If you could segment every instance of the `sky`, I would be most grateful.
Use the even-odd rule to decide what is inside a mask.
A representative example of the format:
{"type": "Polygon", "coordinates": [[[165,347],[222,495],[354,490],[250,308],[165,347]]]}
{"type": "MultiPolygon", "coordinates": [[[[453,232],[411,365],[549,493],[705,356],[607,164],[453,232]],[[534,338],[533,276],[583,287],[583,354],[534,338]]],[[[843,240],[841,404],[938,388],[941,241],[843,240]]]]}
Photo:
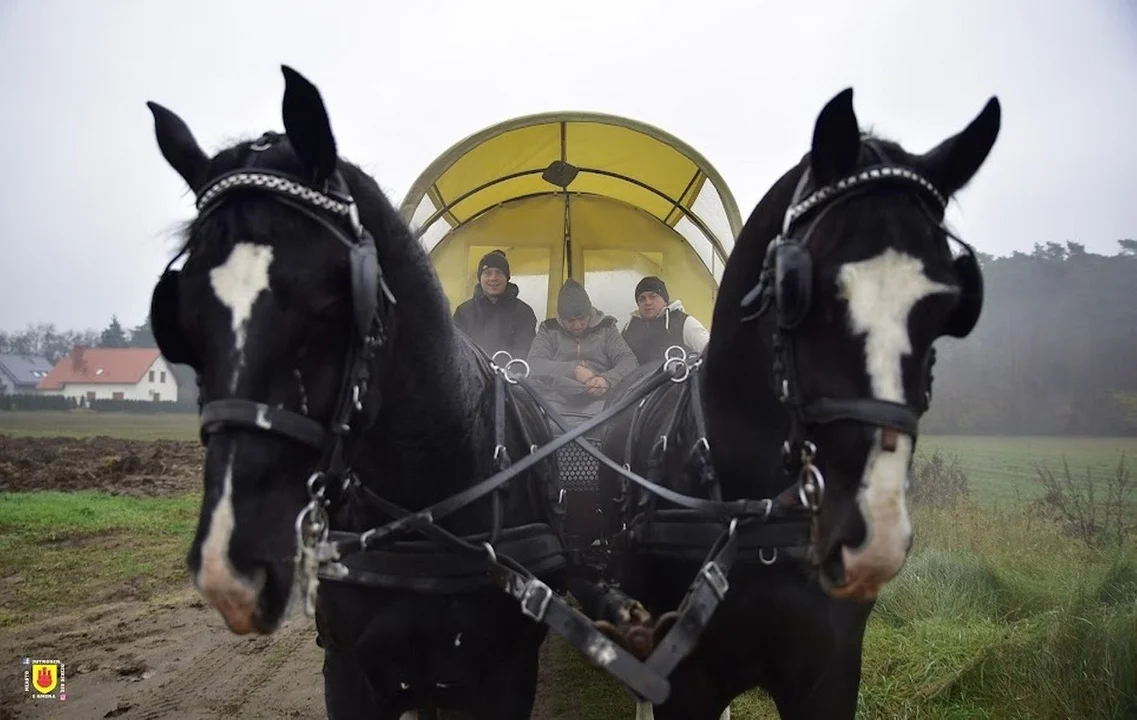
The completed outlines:
{"type": "Polygon", "coordinates": [[[698,149],[723,175],[745,218],[773,182],[807,151],[817,114],[830,97],[850,86],[860,122],[920,153],[967,126],[993,94],[1003,104],[1002,131],[986,163],[948,212],[951,226],[982,252],[1004,255],[1044,242],[1080,241],[1092,252],[1115,254],[1117,239],[1137,237],[1137,6],[1132,0],[954,0],[938,3],[886,0],[774,2],[767,0],[575,0],[569,4],[519,0],[365,2],[276,0],[196,0],[187,3],[138,0],[0,0],[0,259],[0,331],[48,320],[61,329],[103,328],[114,313],[127,328],[145,320],[150,293],[176,242],[175,230],[193,213],[192,196],[159,154],[146,101],[155,100],[183,116],[207,153],[234,141],[281,129],[282,63],[292,66],[317,85],[326,103],[341,154],[371,172],[396,205],[430,162],[464,136],[514,116],[554,110],[587,110],[627,116],[663,128],[698,149]]]}

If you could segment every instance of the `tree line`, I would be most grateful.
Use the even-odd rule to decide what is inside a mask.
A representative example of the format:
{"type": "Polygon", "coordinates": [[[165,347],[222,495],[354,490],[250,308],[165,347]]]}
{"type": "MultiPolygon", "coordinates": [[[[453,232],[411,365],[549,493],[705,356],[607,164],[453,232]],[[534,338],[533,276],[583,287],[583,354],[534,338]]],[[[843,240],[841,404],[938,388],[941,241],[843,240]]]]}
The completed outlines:
{"type": "Polygon", "coordinates": [[[1137,435],[1137,240],[1119,240],[1119,252],[1112,256],[1088,253],[1083,245],[1073,242],[1036,244],[1032,253],[1016,252],[1006,257],[981,256],[985,284],[985,302],[981,319],[972,334],[964,340],[944,338],[936,342],[932,406],[921,425],[927,432],[960,434],[1137,435]]]}
{"type": "MultiPolygon", "coordinates": [[[[973,333],[966,339],[943,338],[937,342],[932,405],[921,426],[925,432],[958,434],[1137,435],[1137,240],[1123,239],[1115,255],[1093,254],[1076,242],[1036,244],[1031,253],[1015,252],[1005,258],[979,253],[985,281],[985,308],[973,333]]],[[[79,343],[100,347],[156,347],[149,321],[127,331],[115,316],[104,330],[60,331],[51,323],[30,324],[23,332],[0,333],[0,351],[43,355],[55,363],[79,343]]],[[[174,365],[180,386],[179,403],[196,402],[194,374],[188,366],[174,365]]]]}
{"type": "Polygon", "coordinates": [[[116,316],[112,316],[109,326],[101,330],[59,330],[54,323],[42,322],[29,324],[23,331],[11,332],[0,331],[0,353],[9,353],[42,356],[53,364],[67,356],[76,345],[84,345],[90,347],[119,348],[135,347],[152,348],[156,347],[148,316],[143,324],[128,331],[122,325],[116,316]]]}
{"type": "MultiPolygon", "coordinates": [[[[148,315],[142,324],[129,329],[125,328],[114,314],[108,326],[100,330],[61,330],[53,323],[45,322],[31,323],[23,331],[11,332],[0,331],[0,353],[10,353],[42,356],[54,365],[67,356],[76,345],[109,348],[157,348],[148,315]]],[[[189,366],[170,363],[179,385],[177,406],[195,406],[197,395],[194,371],[189,366]]],[[[166,402],[155,404],[165,409],[166,402]]],[[[32,402],[25,398],[22,403],[32,402]]]]}

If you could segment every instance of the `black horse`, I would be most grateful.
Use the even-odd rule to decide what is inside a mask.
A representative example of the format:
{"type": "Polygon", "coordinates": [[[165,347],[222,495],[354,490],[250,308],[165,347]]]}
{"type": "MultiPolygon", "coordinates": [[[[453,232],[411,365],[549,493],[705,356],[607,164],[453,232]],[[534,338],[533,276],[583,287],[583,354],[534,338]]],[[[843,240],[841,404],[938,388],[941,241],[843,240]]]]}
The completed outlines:
{"type": "MultiPolygon", "coordinates": [[[[739,526],[738,552],[728,591],[693,650],[675,668],[668,702],[654,708],[655,718],[717,719],[735,696],[757,686],[767,690],[785,718],[853,718],[857,705],[864,628],[879,591],[902,568],[913,538],[905,496],[921,416],[930,402],[933,343],[940,336],[966,337],[980,317],[983,281],[972,249],[953,259],[942,217],[946,202],[972,178],[988,156],[1000,128],[1000,106],[994,97],[967,128],[924,155],[913,155],[894,143],[861,132],[848,88],[829,101],[816,120],[811,151],[771,187],[745,224],[726,267],[715,309],[711,340],[691,382],[658,390],[634,413],[610,424],[602,448],[605,454],[683,494],[712,499],[769,498],[805,509],[804,528],[768,522],[739,526]]],[[[615,573],[621,591],[643,602],[656,619],[679,606],[707,548],[694,541],[722,529],[675,519],[673,508],[605,466],[600,475],[603,511],[612,521],[615,573]]],[[[635,383],[646,370],[629,378],[613,397],[635,383]]],[[[665,615],[654,630],[657,641],[665,635],[665,615]]]]}
{"type": "MultiPolygon", "coordinates": [[[[503,386],[488,359],[454,328],[445,296],[429,260],[372,178],[339,156],[323,102],[315,86],[286,66],[282,134],[269,133],[208,157],[178,115],[151,102],[161,154],[197,195],[199,214],[188,227],[183,269],[164,273],[151,300],[155,336],[165,357],[196,369],[203,404],[204,494],[188,562],[196,588],[235,633],[272,633],[289,610],[296,576],[311,559],[310,536],[364,531],[456,495],[551,439],[546,422],[526,394],[513,392],[509,403],[497,402],[503,386]]],[[[329,718],[395,718],[418,709],[452,708],[486,720],[529,718],[536,691],[538,652],[548,627],[523,614],[516,597],[487,582],[486,555],[433,554],[426,540],[404,540],[402,553],[387,553],[375,537],[376,553],[334,558],[345,577],[321,581],[314,609],[324,661],[325,700],[329,718]]],[[[552,464],[536,464],[503,488],[436,518],[432,526],[461,537],[488,540],[501,552],[512,549],[550,585],[563,588],[564,551],[552,464]]]]}

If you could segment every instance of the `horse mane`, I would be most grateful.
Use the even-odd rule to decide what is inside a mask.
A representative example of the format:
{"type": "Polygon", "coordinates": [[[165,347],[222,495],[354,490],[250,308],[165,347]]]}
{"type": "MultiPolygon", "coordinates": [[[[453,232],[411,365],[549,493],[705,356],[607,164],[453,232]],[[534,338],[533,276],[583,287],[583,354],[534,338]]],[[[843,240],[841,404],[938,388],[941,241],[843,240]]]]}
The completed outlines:
{"type": "MultiPolygon", "coordinates": [[[[381,494],[410,508],[422,507],[468,486],[476,469],[469,459],[482,439],[488,382],[471,349],[462,340],[451,321],[449,303],[428,256],[374,178],[357,165],[341,158],[338,167],[355,201],[361,223],[374,239],[380,266],[397,302],[387,323],[388,340],[377,355],[372,376],[377,377],[378,411],[357,452],[361,468],[368,464],[371,471],[359,473],[366,484],[382,483],[381,494]],[[447,447],[450,452],[438,453],[437,447],[447,447]]],[[[227,207],[195,218],[185,225],[183,251],[212,260],[226,253],[239,233],[232,232],[235,222],[258,236],[271,236],[278,228],[305,221],[270,201],[227,207]]],[[[284,134],[268,132],[261,138],[243,140],[217,153],[210,161],[208,177],[214,178],[239,169],[271,169],[305,179],[305,171],[284,134]],[[253,151],[250,147],[262,139],[273,141],[266,149],[253,151]]],[[[309,251],[314,258],[343,251],[338,242],[313,242],[309,251]]]]}
{"type": "Polygon", "coordinates": [[[478,469],[476,458],[483,436],[492,431],[482,418],[487,409],[489,379],[478,364],[474,349],[465,343],[452,323],[449,302],[429,258],[375,179],[354,163],[341,159],[339,168],[355,200],[361,224],[375,238],[378,260],[396,301],[390,339],[379,356],[382,404],[376,437],[383,437],[383,471],[368,473],[388,483],[382,490],[390,499],[415,509],[467,488],[478,469]],[[389,486],[401,472],[390,472],[392,465],[417,468],[413,477],[398,477],[399,488],[389,486]],[[449,448],[444,454],[437,451],[439,447],[449,448]]]}

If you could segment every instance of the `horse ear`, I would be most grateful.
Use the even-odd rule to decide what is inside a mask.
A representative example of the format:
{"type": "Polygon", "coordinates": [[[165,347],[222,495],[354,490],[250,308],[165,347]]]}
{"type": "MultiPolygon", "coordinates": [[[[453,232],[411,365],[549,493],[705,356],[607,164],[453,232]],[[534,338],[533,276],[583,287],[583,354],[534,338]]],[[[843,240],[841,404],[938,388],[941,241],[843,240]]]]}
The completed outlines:
{"type": "Polygon", "coordinates": [[[289,66],[281,66],[286,81],[282,105],[283,121],[286,133],[293,148],[313,182],[318,185],[324,183],[334,171],[337,163],[337,150],[327,113],[319,92],[315,86],[289,66]]]}
{"type": "Polygon", "coordinates": [[[180,175],[190,188],[196,192],[204,180],[209,164],[209,158],[200,147],[186,124],[178,115],[157,103],[151,101],[146,104],[154,116],[155,132],[161,153],[170,166],[180,175]]]}
{"type": "Polygon", "coordinates": [[[945,197],[949,197],[966,185],[985,161],[999,133],[1001,121],[1001,108],[997,97],[991,97],[979,115],[961,132],[950,138],[920,157],[919,163],[927,177],[945,197]]]}
{"type": "Polygon", "coordinates": [[[853,88],[846,88],[830,100],[820,112],[815,125],[810,156],[811,170],[818,188],[850,174],[856,169],[860,152],[860,129],[852,104],[853,88]]]}

